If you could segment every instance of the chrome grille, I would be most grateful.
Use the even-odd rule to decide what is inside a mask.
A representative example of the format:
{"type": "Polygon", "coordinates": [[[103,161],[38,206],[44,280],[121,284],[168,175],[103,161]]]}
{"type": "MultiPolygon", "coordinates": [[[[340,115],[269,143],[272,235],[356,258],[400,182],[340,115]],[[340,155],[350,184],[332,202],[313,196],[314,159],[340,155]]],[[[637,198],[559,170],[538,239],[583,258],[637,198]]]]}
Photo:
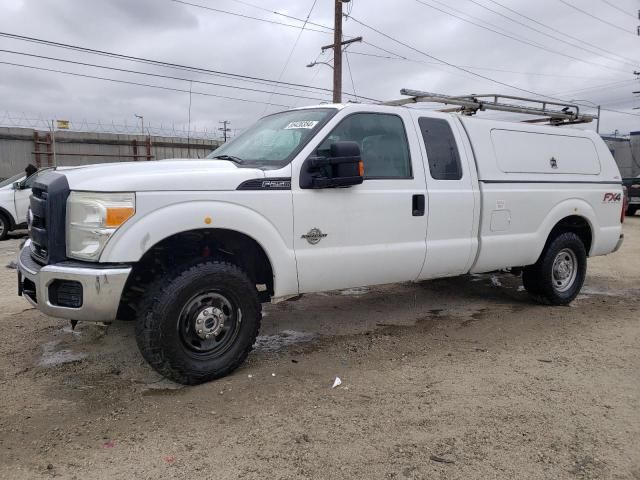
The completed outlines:
{"type": "Polygon", "coordinates": [[[30,236],[32,241],[31,246],[32,253],[36,260],[46,263],[48,255],[47,209],[47,203],[48,193],[45,185],[38,185],[32,189],[32,194],[30,198],[31,219],[30,232],[30,236]]]}

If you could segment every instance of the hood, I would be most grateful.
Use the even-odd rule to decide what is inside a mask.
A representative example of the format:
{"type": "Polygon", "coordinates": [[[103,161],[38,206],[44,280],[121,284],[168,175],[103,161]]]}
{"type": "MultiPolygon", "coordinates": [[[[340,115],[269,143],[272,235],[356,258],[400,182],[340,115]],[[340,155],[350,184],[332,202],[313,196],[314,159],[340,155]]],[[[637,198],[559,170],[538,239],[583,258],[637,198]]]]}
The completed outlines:
{"type": "Polygon", "coordinates": [[[140,192],[144,191],[225,190],[234,190],[244,181],[253,179],[264,178],[264,173],[261,169],[238,167],[234,162],[218,160],[164,160],[160,161],[147,161],[101,164],[78,167],[61,167],[56,170],[66,176],[71,190],[96,191],[121,191],[140,192]]]}

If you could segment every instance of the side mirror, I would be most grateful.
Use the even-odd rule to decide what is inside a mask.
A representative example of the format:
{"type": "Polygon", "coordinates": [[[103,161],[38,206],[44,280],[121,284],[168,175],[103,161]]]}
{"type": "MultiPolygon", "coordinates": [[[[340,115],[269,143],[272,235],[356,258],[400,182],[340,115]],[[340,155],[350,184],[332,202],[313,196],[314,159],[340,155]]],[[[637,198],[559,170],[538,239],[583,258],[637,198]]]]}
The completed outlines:
{"type": "Polygon", "coordinates": [[[302,167],[300,179],[300,187],[303,189],[316,189],[346,187],[354,185],[362,184],[364,179],[364,165],[361,158],[359,145],[355,142],[344,141],[331,144],[329,157],[311,157],[306,160],[302,167]]]}
{"type": "Polygon", "coordinates": [[[13,183],[13,189],[16,190],[21,190],[22,188],[22,183],[19,181],[13,183]]]}

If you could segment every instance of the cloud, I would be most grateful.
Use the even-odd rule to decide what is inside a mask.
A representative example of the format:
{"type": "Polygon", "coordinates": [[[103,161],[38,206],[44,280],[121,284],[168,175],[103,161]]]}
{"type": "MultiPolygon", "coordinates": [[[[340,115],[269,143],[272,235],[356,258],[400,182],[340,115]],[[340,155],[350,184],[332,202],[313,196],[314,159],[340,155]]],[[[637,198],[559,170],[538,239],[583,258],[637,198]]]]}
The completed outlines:
{"type": "MultiPolygon", "coordinates": [[[[603,50],[639,61],[638,38],[617,30],[553,0],[498,0],[513,10],[590,44],[578,42],[508,11],[489,0],[460,0],[449,5],[464,12],[483,28],[411,0],[351,0],[353,17],[414,48],[408,48],[349,19],[345,23],[345,36],[363,35],[366,43],[349,46],[351,73],[344,62],[344,90],[353,92],[352,75],[356,94],[379,99],[398,98],[400,88],[412,88],[449,94],[484,93],[528,94],[481,77],[488,77],[525,90],[609,105],[611,109],[628,111],[634,105],[632,91],[640,89],[640,83],[632,76],[633,66],[603,50]],[[582,48],[560,42],[482,8],[480,3],[543,32],[560,37],[582,48]],[[486,30],[496,29],[538,45],[532,46],[486,30]],[[432,56],[463,67],[477,76],[439,63],[432,56]],[[395,53],[407,59],[392,58],[395,53]]],[[[205,10],[167,0],[112,0],[108,2],[12,0],[0,4],[0,30],[103,50],[260,77],[331,88],[331,71],[327,66],[305,67],[320,54],[320,46],[332,43],[332,34],[304,31],[286,69],[282,69],[300,32],[296,29],[205,10]]],[[[143,114],[148,124],[183,125],[188,119],[189,94],[27,69],[0,64],[0,93],[4,109],[40,115],[135,123],[134,113],[143,114]]],[[[272,87],[232,79],[141,64],[1,38],[0,48],[209,82],[225,83],[272,91],[272,87]]],[[[265,112],[265,105],[196,95],[192,96],[192,124],[215,131],[220,120],[231,120],[233,128],[244,128],[265,112]]],[[[275,11],[301,18],[306,17],[313,1],[254,0],[255,8],[236,0],[189,0],[195,3],[283,23],[298,23],[267,11],[275,11]]],[[[191,88],[189,82],[151,77],[0,53],[0,60],[183,90],[191,88]]],[[[193,83],[194,91],[255,101],[297,106],[319,102],[193,83]]],[[[580,1],[580,7],[635,33],[634,22],[599,0],[580,1]]],[[[603,111],[601,131],[640,130],[640,117],[603,111]]],[[[327,25],[333,22],[332,2],[317,2],[310,21],[327,25]]],[[[462,17],[434,0],[422,1],[462,17]]],[[[318,92],[308,96],[330,98],[330,92],[318,92]]],[[[331,61],[331,51],[319,57],[319,61],[331,61]]],[[[634,12],[633,4],[620,2],[620,6],[634,12]]],[[[276,89],[276,91],[305,95],[299,91],[276,89]]],[[[275,111],[283,107],[269,107],[266,111],[275,111]]]]}

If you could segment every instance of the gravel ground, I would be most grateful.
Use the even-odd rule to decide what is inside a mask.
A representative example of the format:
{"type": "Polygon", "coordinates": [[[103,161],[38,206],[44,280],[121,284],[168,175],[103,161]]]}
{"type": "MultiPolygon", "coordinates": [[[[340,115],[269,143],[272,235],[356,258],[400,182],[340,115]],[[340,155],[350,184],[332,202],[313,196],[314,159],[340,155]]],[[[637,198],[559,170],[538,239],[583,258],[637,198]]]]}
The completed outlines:
{"type": "MultiPolygon", "coordinates": [[[[312,295],[295,302],[266,306],[263,333],[245,365],[228,378],[196,387],[182,387],[164,380],[147,367],[136,349],[132,323],[117,322],[108,328],[80,323],[74,333],[63,320],[44,317],[16,295],[15,271],[2,268],[0,276],[0,393],[0,478],[128,479],[191,478],[294,479],[304,478],[423,479],[515,478],[538,479],[640,479],[640,315],[640,216],[625,222],[626,243],[618,254],[590,260],[589,275],[583,293],[570,307],[546,307],[533,304],[512,275],[484,275],[312,295]],[[343,381],[339,387],[331,388],[336,376],[343,381]]],[[[0,266],[14,259],[22,238],[18,235],[0,244],[0,266]]]]}

